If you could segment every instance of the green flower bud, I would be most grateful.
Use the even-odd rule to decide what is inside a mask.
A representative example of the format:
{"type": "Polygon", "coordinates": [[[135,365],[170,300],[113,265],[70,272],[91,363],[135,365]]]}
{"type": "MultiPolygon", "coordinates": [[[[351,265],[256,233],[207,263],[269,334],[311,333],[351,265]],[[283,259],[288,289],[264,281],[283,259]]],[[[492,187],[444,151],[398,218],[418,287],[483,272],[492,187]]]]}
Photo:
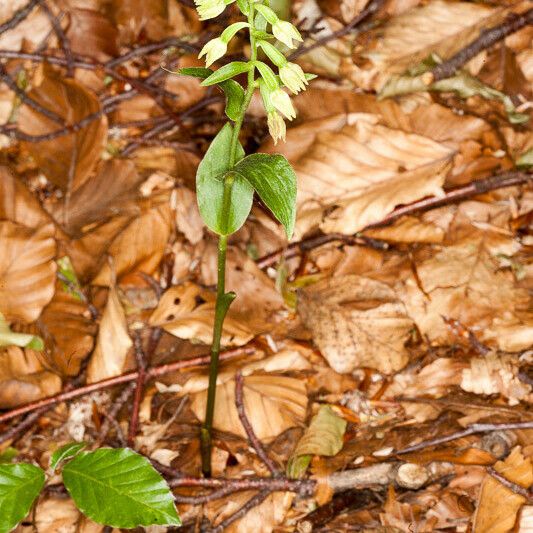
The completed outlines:
{"type": "Polygon", "coordinates": [[[201,58],[205,55],[206,57],[206,66],[208,67],[212,64],[219,59],[224,56],[227,51],[227,44],[219,37],[212,40],[205,44],[200,53],[198,57],[201,58]]]}
{"type": "Polygon", "coordinates": [[[290,23],[286,21],[279,20],[274,24],[272,26],[272,31],[274,35],[280,42],[284,43],[287,47],[292,49],[297,47],[293,43],[293,39],[302,42],[303,40],[298,30],[290,23]]]}
{"type": "Polygon", "coordinates": [[[206,20],[217,17],[224,11],[226,6],[234,0],[232,0],[229,2],[225,0],[195,0],[196,5],[200,20],[206,20]]]}
{"type": "Polygon", "coordinates": [[[276,109],[285,116],[289,120],[293,120],[296,116],[296,112],[293,106],[289,95],[281,89],[277,89],[270,94],[270,100],[275,109],[276,109]]]}
{"type": "Polygon", "coordinates": [[[301,90],[305,90],[306,86],[308,83],[304,72],[300,66],[294,63],[287,62],[287,64],[280,68],[279,71],[280,78],[283,84],[291,91],[295,94],[298,94],[301,90]]]}
{"type": "Polygon", "coordinates": [[[272,111],[268,113],[268,117],[267,119],[269,132],[276,146],[280,139],[285,142],[286,138],[286,125],[284,120],[282,116],[276,111],[272,111]]]}

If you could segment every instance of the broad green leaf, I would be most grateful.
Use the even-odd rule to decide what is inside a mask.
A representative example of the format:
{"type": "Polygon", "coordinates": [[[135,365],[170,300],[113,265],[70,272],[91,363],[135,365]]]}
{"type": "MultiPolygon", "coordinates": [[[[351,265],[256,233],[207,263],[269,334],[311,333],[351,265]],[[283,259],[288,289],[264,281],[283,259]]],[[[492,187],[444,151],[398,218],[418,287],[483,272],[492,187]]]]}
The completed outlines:
{"type": "Polygon", "coordinates": [[[297,445],[288,463],[287,470],[288,477],[301,477],[305,472],[312,456],[314,455],[325,456],[334,456],[342,449],[343,443],[343,438],[346,428],[346,421],[337,415],[329,405],[322,405],[297,445]]]}
{"type": "Polygon", "coordinates": [[[52,471],[56,469],[60,462],[64,461],[74,456],[87,446],[86,442],[73,442],[65,445],[57,449],[51,456],[49,466],[52,471]]]}
{"type": "Polygon", "coordinates": [[[102,448],[92,452],[82,452],[78,455],[63,468],[63,481],[78,508],[95,522],[119,528],[133,528],[138,526],[161,525],[181,525],[181,521],[177,513],[172,494],[167,484],[146,458],[127,448],[117,449],[102,448]]]}
{"type": "Polygon", "coordinates": [[[5,533],[11,531],[28,513],[33,503],[39,494],[45,483],[45,475],[43,470],[36,466],[24,463],[18,464],[8,464],[0,465],[0,533],[5,533]]]}
{"type": "Polygon", "coordinates": [[[233,171],[243,176],[257,192],[261,199],[279,221],[283,224],[288,238],[292,238],[296,214],[296,204],[297,178],[289,162],[282,155],[254,154],[245,158],[234,167],[233,171]]]}
{"type": "Polygon", "coordinates": [[[44,345],[43,340],[38,336],[28,334],[13,332],[10,328],[2,313],[0,313],[0,347],[11,346],[16,346],[28,348],[35,350],[44,350],[44,345]]]}
{"type": "MultiPolygon", "coordinates": [[[[237,120],[244,101],[244,90],[240,84],[234,80],[229,79],[219,83],[218,86],[224,93],[226,97],[226,103],[225,114],[233,121],[237,120]]],[[[205,79],[209,77],[213,72],[211,69],[199,67],[191,67],[189,68],[184,68],[179,71],[180,74],[205,79]]]]}
{"type": "Polygon", "coordinates": [[[247,72],[252,68],[253,68],[253,64],[250,62],[233,62],[228,64],[221,67],[202,82],[201,86],[209,86],[213,85],[218,84],[240,74],[247,72]]]}
{"type": "Polygon", "coordinates": [[[261,76],[265,83],[268,89],[272,92],[279,88],[279,83],[277,77],[270,67],[267,64],[260,61],[256,61],[255,65],[259,71],[261,76]]]}
{"type": "MultiPolygon", "coordinates": [[[[239,175],[233,176],[233,184],[231,192],[230,207],[225,213],[224,206],[224,183],[221,178],[229,169],[230,152],[233,129],[230,124],[226,124],[214,139],[198,168],[196,180],[197,200],[200,213],[204,222],[211,230],[220,235],[228,235],[235,232],[243,225],[251,210],[253,199],[253,188],[248,181],[239,175]]],[[[238,148],[238,159],[242,159],[244,152],[239,143],[238,148]]]]}
{"type": "Polygon", "coordinates": [[[9,447],[3,451],[0,455],[0,463],[4,464],[5,463],[11,463],[14,458],[19,454],[18,450],[12,447],[9,447]]]}

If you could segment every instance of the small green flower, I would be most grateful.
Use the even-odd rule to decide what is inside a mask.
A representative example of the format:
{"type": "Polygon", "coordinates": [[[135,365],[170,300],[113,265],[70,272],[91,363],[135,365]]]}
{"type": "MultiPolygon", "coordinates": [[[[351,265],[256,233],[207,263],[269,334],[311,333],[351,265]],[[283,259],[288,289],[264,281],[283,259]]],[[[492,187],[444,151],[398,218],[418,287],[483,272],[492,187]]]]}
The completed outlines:
{"type": "Polygon", "coordinates": [[[301,67],[295,63],[287,62],[286,65],[282,66],[279,70],[280,79],[285,86],[291,91],[296,94],[305,89],[308,82],[305,76],[305,74],[301,67]]]}
{"type": "Polygon", "coordinates": [[[291,23],[286,21],[279,20],[274,24],[272,26],[272,30],[274,35],[280,42],[284,43],[287,47],[292,49],[297,47],[293,44],[293,40],[302,42],[303,40],[299,32],[291,23]]]}
{"type": "Polygon", "coordinates": [[[227,51],[227,45],[220,37],[211,40],[205,44],[200,53],[198,57],[201,58],[205,55],[206,57],[206,67],[208,67],[212,64],[219,59],[224,56],[227,51]]]}
{"type": "Polygon", "coordinates": [[[285,143],[286,137],[286,125],[284,120],[282,116],[276,111],[272,111],[268,113],[267,121],[269,132],[274,141],[275,146],[281,138],[285,143]]]}
{"type": "Polygon", "coordinates": [[[281,89],[277,89],[270,94],[270,100],[275,109],[276,109],[285,116],[289,120],[293,120],[296,116],[296,112],[293,106],[289,95],[281,89]]]}
{"type": "Polygon", "coordinates": [[[226,4],[225,0],[195,0],[196,5],[200,20],[207,20],[218,16],[225,10],[226,4]]]}

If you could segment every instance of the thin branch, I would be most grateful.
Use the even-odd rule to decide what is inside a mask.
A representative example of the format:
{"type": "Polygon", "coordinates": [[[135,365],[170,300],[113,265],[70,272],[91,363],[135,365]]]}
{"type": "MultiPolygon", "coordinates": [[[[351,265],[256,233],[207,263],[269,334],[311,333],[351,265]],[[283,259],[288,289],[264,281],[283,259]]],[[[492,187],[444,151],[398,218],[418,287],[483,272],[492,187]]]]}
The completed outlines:
{"type": "Polygon", "coordinates": [[[370,0],[366,7],[345,26],[339,30],[325,36],[308,46],[302,46],[288,56],[288,60],[292,61],[304,54],[306,54],[315,49],[323,46],[332,41],[340,38],[354,30],[363,22],[371,17],[378,12],[384,3],[384,0],[370,0]]]}
{"type": "MultiPolygon", "coordinates": [[[[399,207],[380,221],[369,225],[362,230],[380,227],[390,224],[402,216],[415,214],[458,202],[482,194],[499,189],[531,182],[533,178],[533,174],[524,172],[509,172],[474,181],[466,185],[450,190],[442,197],[434,197],[423,199],[405,206],[399,207]]],[[[338,241],[353,245],[380,246],[385,250],[387,245],[381,241],[369,240],[360,234],[352,235],[344,235],[336,233],[332,234],[307,237],[299,241],[289,244],[286,248],[281,248],[258,259],[255,263],[262,269],[275,265],[281,258],[286,259],[294,257],[304,251],[308,251],[328,243],[338,241]]]]}
{"type": "Polygon", "coordinates": [[[47,408],[41,408],[29,414],[18,424],[11,427],[6,431],[0,435],[0,443],[6,442],[8,440],[14,439],[26,430],[30,428],[39,418],[43,413],[47,411],[47,408]]]}
{"type": "Polygon", "coordinates": [[[273,476],[276,476],[280,475],[280,471],[276,465],[268,455],[256,434],[246,414],[245,410],[243,394],[243,386],[244,380],[241,372],[237,372],[235,379],[235,403],[239,418],[243,426],[251,444],[258,456],[267,467],[273,476]]]}
{"type": "Polygon", "coordinates": [[[107,413],[105,413],[106,420],[102,424],[96,439],[96,445],[99,446],[104,442],[110,429],[110,425],[117,427],[112,421],[116,422],[116,418],[120,410],[130,399],[136,388],[136,383],[128,383],[119,395],[115,399],[111,407],[107,413]]]}
{"type": "Polygon", "coordinates": [[[506,478],[492,467],[490,465],[487,469],[487,473],[511,491],[524,497],[527,501],[529,503],[533,502],[533,493],[529,490],[511,481],[506,478]]]}
{"type": "Polygon", "coordinates": [[[524,13],[518,15],[514,13],[510,15],[503,23],[489,29],[483,30],[480,34],[478,38],[447,60],[433,69],[432,72],[434,81],[441,80],[453,76],[458,69],[464,65],[483,50],[487,49],[497,42],[502,40],[509,35],[516,32],[526,26],[533,24],[533,7],[524,13]]]}
{"type": "Polygon", "coordinates": [[[25,19],[26,19],[34,8],[39,2],[39,0],[31,0],[28,4],[15,13],[9,20],[5,22],[0,25],[0,35],[9,30],[14,28],[25,19]]]}
{"type": "Polygon", "coordinates": [[[442,444],[479,433],[498,431],[521,429],[533,429],[533,421],[525,421],[527,422],[507,423],[497,424],[479,423],[473,424],[465,429],[449,435],[422,442],[402,449],[395,452],[396,455],[400,455],[417,451],[442,444]]]}
{"type": "MultiPolygon", "coordinates": [[[[133,382],[137,380],[139,374],[136,370],[83,386],[73,390],[66,390],[56,395],[52,396],[18,407],[0,415],[0,424],[22,415],[45,407],[49,408],[62,402],[72,400],[99,390],[106,389],[121,384],[133,382]]],[[[177,371],[195,367],[208,365],[210,361],[210,355],[204,355],[176,362],[162,365],[148,369],[147,374],[147,379],[153,378],[177,371]]],[[[221,360],[226,361],[245,355],[250,355],[254,353],[256,349],[249,347],[242,347],[226,351],[221,354],[221,360]]]]}

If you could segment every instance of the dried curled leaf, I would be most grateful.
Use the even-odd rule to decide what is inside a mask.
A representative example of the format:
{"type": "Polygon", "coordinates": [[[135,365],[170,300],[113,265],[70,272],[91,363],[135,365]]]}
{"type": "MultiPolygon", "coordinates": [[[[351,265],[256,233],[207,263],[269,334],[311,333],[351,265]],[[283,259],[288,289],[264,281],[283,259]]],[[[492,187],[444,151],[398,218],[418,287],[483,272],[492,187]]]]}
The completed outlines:
{"type": "Polygon", "coordinates": [[[300,291],[298,300],[298,311],[305,325],[312,333],[314,341],[332,368],[339,373],[350,372],[359,367],[371,367],[385,373],[391,373],[401,369],[409,359],[404,344],[412,331],[414,324],[407,314],[405,308],[391,288],[383,283],[364,277],[349,275],[321,281],[300,291]]]}
{"type": "MultiPolygon", "coordinates": [[[[290,377],[266,374],[245,377],[243,389],[244,407],[255,433],[259,439],[268,441],[290,428],[301,424],[305,417],[307,403],[306,386],[302,380],[290,377]]],[[[215,428],[245,437],[246,435],[239,418],[235,404],[235,381],[231,380],[217,387],[214,423],[215,428]]],[[[207,394],[206,390],[193,395],[191,409],[200,420],[204,419],[207,394]]]]}

